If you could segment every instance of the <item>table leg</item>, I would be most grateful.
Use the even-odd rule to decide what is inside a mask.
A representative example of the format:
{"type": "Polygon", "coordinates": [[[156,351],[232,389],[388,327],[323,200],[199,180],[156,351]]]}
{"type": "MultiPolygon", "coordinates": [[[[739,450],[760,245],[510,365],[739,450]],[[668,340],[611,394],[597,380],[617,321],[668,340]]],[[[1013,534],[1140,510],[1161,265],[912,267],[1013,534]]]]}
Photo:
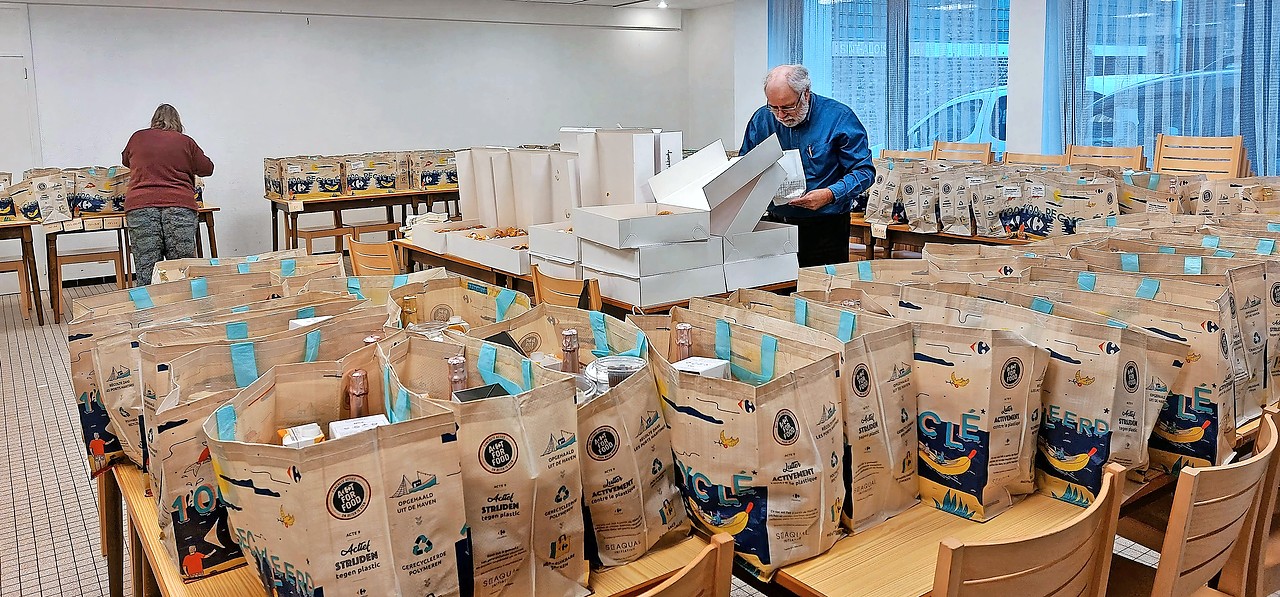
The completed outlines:
{"type": "MultiPolygon", "coordinates": [[[[214,212],[206,212],[204,216],[209,242],[210,257],[215,258],[219,257],[216,243],[214,212]]],[[[272,231],[275,232],[274,226],[272,231]]],[[[275,241],[273,238],[273,245],[275,241]]]]}
{"type": "Polygon", "coordinates": [[[61,277],[60,267],[57,255],[57,233],[46,233],[46,247],[49,283],[50,307],[53,313],[53,324],[60,324],[62,315],[61,277]]]}
{"type": "Polygon", "coordinates": [[[24,264],[27,269],[30,288],[39,325],[44,326],[44,311],[34,245],[31,227],[24,227],[21,240],[24,264]]]}
{"type": "Polygon", "coordinates": [[[203,249],[203,244],[198,224],[196,231],[196,236],[195,240],[196,248],[196,256],[201,258],[205,257],[203,249]]]}
{"type": "Polygon", "coordinates": [[[288,226],[287,231],[288,235],[287,244],[287,248],[292,249],[296,249],[298,246],[298,224],[299,212],[290,212],[288,215],[288,226]]]}
{"type": "MultiPolygon", "coordinates": [[[[122,228],[119,232],[122,251],[121,259],[125,278],[125,288],[132,287],[134,282],[132,273],[132,256],[131,247],[127,230],[122,228]]],[[[197,229],[197,239],[199,238],[197,229]]]]}
{"type": "Polygon", "coordinates": [[[865,228],[862,233],[863,237],[863,242],[865,249],[865,260],[873,260],[875,255],[875,243],[876,239],[872,233],[870,228],[865,228]]]}
{"type": "Polygon", "coordinates": [[[140,539],[132,519],[130,519],[128,526],[130,543],[129,544],[129,551],[132,587],[132,593],[133,597],[144,597],[143,569],[147,567],[143,554],[143,550],[140,539]]]}
{"type": "Polygon", "coordinates": [[[271,200],[272,237],[273,241],[272,250],[276,251],[280,250],[279,243],[279,207],[277,203],[271,200]]]}
{"type": "MultiPolygon", "coordinates": [[[[386,209],[387,218],[388,222],[395,222],[394,206],[387,206],[386,209]]],[[[388,241],[395,239],[395,232],[396,231],[392,230],[387,231],[388,237],[388,241]]],[[[405,208],[402,204],[402,212],[405,208]]]]}
{"type": "Polygon", "coordinates": [[[109,590],[111,597],[124,597],[123,574],[124,570],[123,552],[124,548],[122,500],[122,493],[113,471],[107,471],[99,476],[99,482],[103,484],[104,502],[100,514],[105,520],[105,531],[101,539],[107,550],[107,558],[109,590]]]}

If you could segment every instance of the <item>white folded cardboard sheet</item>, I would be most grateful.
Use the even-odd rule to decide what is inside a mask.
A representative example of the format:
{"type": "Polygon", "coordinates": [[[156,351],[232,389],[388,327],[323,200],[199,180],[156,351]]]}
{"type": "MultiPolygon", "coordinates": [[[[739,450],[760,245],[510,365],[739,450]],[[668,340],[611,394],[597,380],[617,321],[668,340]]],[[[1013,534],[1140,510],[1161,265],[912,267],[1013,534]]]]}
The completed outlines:
{"type": "Polygon", "coordinates": [[[707,240],[644,246],[630,249],[617,249],[585,240],[580,243],[581,261],[584,266],[597,270],[633,278],[714,266],[723,263],[722,240],[718,237],[712,237],[707,240]]]}
{"type": "Polygon", "coordinates": [[[661,172],[671,167],[683,159],[683,131],[665,131],[658,133],[656,140],[655,172],[661,172]]]}
{"type": "Polygon", "coordinates": [[[566,260],[553,256],[543,255],[530,251],[529,256],[531,266],[537,266],[542,274],[561,279],[582,279],[582,271],[580,262],[566,260]]]}
{"type": "Polygon", "coordinates": [[[468,227],[481,225],[479,219],[468,219],[459,221],[449,221],[436,223],[420,222],[411,227],[406,235],[406,240],[415,245],[438,254],[444,254],[448,252],[448,240],[451,234],[438,231],[445,230],[449,231],[468,227]]]}
{"type": "MultiPolygon", "coordinates": [[[[498,219],[492,161],[493,156],[501,154],[505,156],[507,149],[499,147],[472,147],[469,152],[472,169],[472,176],[475,204],[475,212],[462,211],[469,217],[473,217],[481,221],[485,226],[498,227],[498,219]]],[[[463,183],[460,177],[460,185],[463,183]]]]}
{"type": "Polygon", "coordinates": [[[744,288],[754,288],[779,283],[796,281],[798,277],[798,263],[797,254],[777,255],[728,263],[723,264],[725,286],[728,292],[744,288]]]}
{"type": "Polygon", "coordinates": [[[583,207],[604,205],[599,174],[599,158],[594,131],[578,135],[577,150],[577,169],[579,185],[579,204],[583,207]]]}
{"type": "Polygon", "coordinates": [[[600,127],[560,127],[558,135],[558,140],[561,151],[570,152],[577,152],[580,135],[593,133],[600,127]]]}
{"type": "Polygon", "coordinates": [[[573,209],[581,205],[580,188],[578,169],[578,157],[576,153],[564,151],[553,151],[549,153],[551,164],[552,206],[552,222],[569,220],[573,209]]]}
{"type": "Polygon", "coordinates": [[[723,236],[723,261],[727,263],[784,254],[793,254],[798,252],[799,244],[797,227],[793,225],[763,221],[758,223],[753,231],[723,236]]]}
{"type": "Polygon", "coordinates": [[[477,198],[477,184],[473,162],[473,156],[471,150],[467,149],[455,152],[455,163],[458,175],[459,209],[460,213],[464,214],[469,218],[476,218],[478,213],[477,198]]]}
{"type": "Polygon", "coordinates": [[[598,173],[602,205],[619,205],[637,203],[651,203],[655,199],[645,183],[656,174],[656,136],[652,129],[600,129],[595,135],[599,169],[598,173]]]}
{"type": "Polygon", "coordinates": [[[510,156],[510,152],[505,150],[491,154],[491,165],[493,180],[496,223],[491,225],[498,227],[506,227],[519,226],[515,197],[510,156]]]}
{"type": "Polygon", "coordinates": [[[752,231],[787,174],[778,161],[783,155],[776,134],[771,136],[743,157],[731,160],[726,157],[722,141],[718,141],[651,178],[649,185],[658,203],[711,211],[711,231],[717,235],[735,234],[752,231]]]}
{"type": "Polygon", "coordinates": [[[573,212],[571,220],[577,237],[615,248],[632,248],[648,245],[704,240],[710,237],[710,211],[657,203],[645,204],[619,205],[576,208],[573,212]],[[658,212],[671,212],[662,215],[658,212]]]}
{"type": "Polygon", "coordinates": [[[509,152],[516,226],[526,228],[534,225],[556,221],[553,212],[552,166],[550,150],[528,149],[514,149],[509,152]]]}
{"type": "Polygon", "coordinates": [[[684,301],[696,296],[706,296],[725,293],[726,289],[723,265],[713,266],[637,278],[633,278],[596,270],[583,266],[582,271],[584,279],[593,278],[598,280],[602,295],[639,307],[644,308],[684,301]]]}
{"type": "Polygon", "coordinates": [[[571,262],[576,262],[580,260],[579,238],[570,230],[573,226],[569,221],[536,225],[528,227],[530,252],[571,262]]]}
{"type": "Polygon", "coordinates": [[[530,260],[528,249],[516,250],[511,247],[528,244],[528,236],[474,240],[467,235],[474,233],[482,235],[494,233],[495,229],[487,228],[449,233],[448,254],[508,273],[519,275],[528,275],[530,260]]]}

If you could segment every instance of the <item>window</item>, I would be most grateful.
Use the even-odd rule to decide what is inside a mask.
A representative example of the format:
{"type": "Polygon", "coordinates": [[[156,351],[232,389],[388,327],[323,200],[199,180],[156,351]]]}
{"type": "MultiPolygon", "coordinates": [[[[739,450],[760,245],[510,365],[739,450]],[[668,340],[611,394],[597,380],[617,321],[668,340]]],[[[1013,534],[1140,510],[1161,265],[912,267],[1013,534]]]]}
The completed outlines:
{"type": "Polygon", "coordinates": [[[874,156],[883,148],[927,149],[936,141],[992,142],[995,151],[1003,151],[1005,81],[1007,76],[1009,0],[770,0],[770,64],[803,63],[810,69],[815,91],[851,105],[867,129],[874,156]]]}

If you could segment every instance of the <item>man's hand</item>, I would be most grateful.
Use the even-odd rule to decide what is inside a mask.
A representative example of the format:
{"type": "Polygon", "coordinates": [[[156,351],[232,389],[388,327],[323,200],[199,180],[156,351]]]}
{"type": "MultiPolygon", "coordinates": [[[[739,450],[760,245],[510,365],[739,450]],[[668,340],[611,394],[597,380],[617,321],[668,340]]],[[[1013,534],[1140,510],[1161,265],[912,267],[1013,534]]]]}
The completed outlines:
{"type": "Polygon", "coordinates": [[[829,188],[824,188],[811,191],[800,197],[789,202],[789,205],[811,210],[817,210],[834,201],[834,194],[829,188]]]}

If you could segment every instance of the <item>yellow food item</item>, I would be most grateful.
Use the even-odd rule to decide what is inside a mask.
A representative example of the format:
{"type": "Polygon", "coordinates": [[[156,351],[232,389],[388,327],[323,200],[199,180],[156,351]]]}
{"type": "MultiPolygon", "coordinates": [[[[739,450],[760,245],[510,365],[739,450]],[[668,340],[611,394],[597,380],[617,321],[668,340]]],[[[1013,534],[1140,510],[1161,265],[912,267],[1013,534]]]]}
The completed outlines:
{"type": "Polygon", "coordinates": [[[967,386],[970,380],[967,378],[958,378],[952,371],[950,379],[944,381],[956,388],[961,388],[967,386]]]}
{"type": "Polygon", "coordinates": [[[931,468],[941,474],[948,475],[959,475],[968,471],[971,465],[971,460],[976,454],[976,450],[972,450],[967,456],[963,456],[943,462],[938,462],[927,454],[922,455],[920,461],[925,463],[931,468]]]}
{"type": "Polygon", "coordinates": [[[1156,426],[1154,433],[1171,442],[1178,443],[1192,443],[1203,439],[1206,429],[1212,422],[1206,421],[1200,426],[1187,429],[1176,430],[1167,424],[1161,424],[1156,426]]]}
{"type": "Polygon", "coordinates": [[[1098,448],[1091,448],[1089,452],[1075,455],[1065,459],[1059,459],[1042,445],[1040,450],[1055,468],[1065,472],[1072,472],[1082,470],[1089,462],[1091,457],[1096,454],[1098,448]]]}
{"type": "Polygon", "coordinates": [[[723,532],[735,535],[743,531],[748,523],[750,511],[753,509],[754,503],[750,501],[744,510],[723,521],[716,521],[704,514],[701,509],[696,506],[691,499],[686,498],[689,502],[689,511],[694,513],[699,522],[714,533],[718,533],[723,532]]]}
{"type": "Polygon", "coordinates": [[[663,215],[672,215],[673,213],[672,211],[668,210],[663,210],[656,213],[660,216],[663,215]]]}

